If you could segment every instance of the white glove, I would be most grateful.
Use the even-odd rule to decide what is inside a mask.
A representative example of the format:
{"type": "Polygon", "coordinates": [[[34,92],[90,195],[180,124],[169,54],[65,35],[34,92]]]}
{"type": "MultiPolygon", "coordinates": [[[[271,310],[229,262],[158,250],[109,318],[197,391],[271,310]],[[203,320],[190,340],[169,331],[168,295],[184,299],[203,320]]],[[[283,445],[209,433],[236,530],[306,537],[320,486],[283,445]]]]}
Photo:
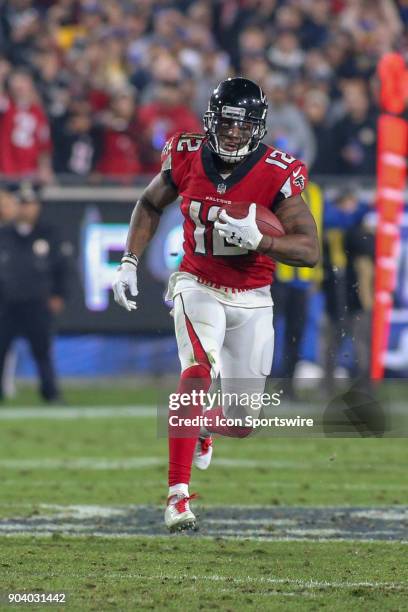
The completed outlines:
{"type": "Polygon", "coordinates": [[[259,230],[256,221],[256,203],[251,203],[247,217],[240,219],[233,218],[227,214],[225,210],[222,210],[214,224],[215,229],[218,231],[221,237],[225,238],[228,243],[236,245],[244,249],[252,250],[256,250],[263,236],[259,230]]]}
{"type": "Polygon", "coordinates": [[[121,306],[125,308],[129,311],[135,310],[137,307],[136,302],[128,299],[125,292],[128,289],[131,295],[135,298],[138,294],[137,283],[137,267],[136,262],[126,261],[122,260],[121,264],[116,271],[114,280],[112,286],[115,301],[121,306]]]}

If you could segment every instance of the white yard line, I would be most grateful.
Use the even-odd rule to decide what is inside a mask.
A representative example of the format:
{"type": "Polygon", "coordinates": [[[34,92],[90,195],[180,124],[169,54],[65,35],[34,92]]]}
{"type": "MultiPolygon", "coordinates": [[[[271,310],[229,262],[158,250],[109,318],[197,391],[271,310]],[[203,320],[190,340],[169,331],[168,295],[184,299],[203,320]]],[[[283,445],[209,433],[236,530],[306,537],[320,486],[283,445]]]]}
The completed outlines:
{"type": "Polygon", "coordinates": [[[408,583],[372,581],[327,581],[307,580],[291,578],[271,578],[273,577],[248,576],[241,578],[234,576],[224,576],[216,574],[203,575],[179,574],[170,574],[166,573],[150,575],[135,573],[101,572],[96,575],[90,574],[82,574],[75,572],[69,572],[64,575],[71,578],[82,579],[85,577],[91,581],[94,577],[112,579],[134,579],[144,581],[152,581],[165,580],[178,581],[183,580],[189,583],[199,582],[224,583],[242,585],[248,584],[263,585],[281,585],[296,586],[302,589],[314,590],[317,589],[353,589],[358,588],[377,589],[393,591],[408,591],[408,583]]]}
{"type": "Polygon", "coordinates": [[[0,460],[0,468],[14,470],[58,470],[62,469],[77,470],[121,470],[142,469],[148,467],[166,464],[167,460],[163,458],[155,457],[137,457],[121,459],[89,458],[80,457],[69,459],[56,459],[52,458],[32,459],[0,460]]]}
{"type": "Polygon", "coordinates": [[[133,418],[150,417],[157,417],[157,406],[135,405],[133,406],[110,406],[82,407],[76,406],[64,407],[62,406],[57,408],[53,407],[38,408],[34,407],[0,408],[0,420],[27,420],[38,419],[61,420],[74,420],[82,418],[91,419],[129,417],[133,418]]]}
{"type": "Polygon", "coordinates": [[[149,580],[157,580],[161,579],[176,580],[184,579],[190,581],[228,582],[240,584],[245,584],[249,583],[256,584],[282,584],[295,585],[300,587],[309,589],[334,588],[346,589],[353,588],[368,588],[392,590],[408,590],[408,583],[404,583],[368,581],[355,582],[341,581],[322,581],[282,578],[253,577],[237,578],[233,576],[223,576],[215,574],[211,575],[167,574],[159,574],[151,576],[147,576],[140,574],[115,574],[109,576],[115,578],[137,578],[149,580]]]}
{"type": "MultiPolygon", "coordinates": [[[[22,406],[11,408],[0,407],[0,420],[19,420],[38,419],[61,420],[70,420],[82,418],[94,419],[103,418],[130,417],[138,418],[141,417],[157,417],[158,408],[157,404],[147,405],[132,404],[123,406],[98,406],[88,407],[82,406],[38,407],[22,406]]],[[[385,402],[386,410],[391,410],[394,415],[399,414],[406,415],[406,404],[402,402],[385,402]]],[[[294,414],[302,414],[310,410],[310,406],[306,403],[298,403],[290,406],[294,414]]],[[[164,413],[164,406],[160,406],[160,411],[164,413]]]]}
{"type": "MultiPolygon", "coordinates": [[[[99,458],[77,457],[79,458],[59,459],[54,458],[10,459],[0,459],[0,468],[13,470],[28,469],[46,470],[55,469],[98,470],[118,470],[141,469],[146,467],[167,464],[167,458],[163,457],[134,457],[110,459],[103,458],[99,458]]],[[[312,463],[274,460],[266,461],[259,461],[248,459],[239,459],[219,458],[214,460],[214,466],[233,468],[251,468],[296,469],[307,469],[307,467],[312,467],[312,463]]]]}
{"type": "Polygon", "coordinates": [[[408,508],[384,508],[380,509],[374,508],[372,509],[368,508],[356,510],[352,513],[353,517],[368,519],[390,520],[407,521],[408,519],[408,508]]]}

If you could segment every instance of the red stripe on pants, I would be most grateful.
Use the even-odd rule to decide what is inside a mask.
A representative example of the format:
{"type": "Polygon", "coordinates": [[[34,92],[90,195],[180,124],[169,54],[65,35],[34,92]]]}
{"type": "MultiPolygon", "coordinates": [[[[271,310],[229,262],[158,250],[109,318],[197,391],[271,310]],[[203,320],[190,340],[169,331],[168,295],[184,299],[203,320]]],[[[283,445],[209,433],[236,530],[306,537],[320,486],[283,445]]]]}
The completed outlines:
{"type": "MultiPolygon", "coordinates": [[[[200,431],[200,426],[173,426],[169,424],[169,470],[168,475],[169,487],[181,483],[189,484],[194,451],[200,431]]],[[[191,395],[192,391],[207,392],[211,384],[211,365],[199,338],[191,322],[185,312],[183,302],[183,307],[186,325],[190,341],[193,348],[194,358],[197,364],[193,365],[182,372],[177,390],[180,395],[186,393],[191,395]]],[[[199,417],[202,413],[202,405],[191,402],[186,406],[181,406],[177,411],[178,416],[184,418],[192,418],[199,417]]],[[[174,414],[175,410],[168,413],[174,414]]]]}

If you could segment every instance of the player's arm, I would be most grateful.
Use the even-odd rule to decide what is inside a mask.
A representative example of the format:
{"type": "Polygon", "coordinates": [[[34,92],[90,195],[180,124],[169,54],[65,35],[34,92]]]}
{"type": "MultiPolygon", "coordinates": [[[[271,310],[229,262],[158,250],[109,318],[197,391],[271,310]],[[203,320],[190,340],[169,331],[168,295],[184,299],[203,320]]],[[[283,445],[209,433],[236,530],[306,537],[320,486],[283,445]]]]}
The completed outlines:
{"type": "Polygon", "coordinates": [[[292,266],[313,267],[318,263],[319,257],[319,243],[316,224],[313,217],[303,199],[301,195],[296,195],[283,199],[276,205],[274,212],[282,224],[285,231],[285,235],[281,237],[272,237],[264,235],[261,240],[257,249],[258,252],[267,255],[280,262],[292,266]]]}
{"type": "Polygon", "coordinates": [[[126,242],[125,252],[112,285],[115,301],[129,311],[136,309],[136,301],[127,299],[126,290],[134,297],[138,295],[137,282],[137,271],[138,259],[152,238],[157,228],[161,214],[164,208],[174,201],[178,195],[177,188],[167,179],[166,174],[162,172],[154,177],[150,184],[145,188],[132,213],[129,230],[126,242]]]}
{"type": "Polygon", "coordinates": [[[162,210],[171,203],[178,197],[178,193],[175,187],[167,181],[164,174],[160,173],[154,177],[150,184],[145,189],[135,206],[131,216],[130,225],[126,243],[126,248],[125,252],[140,257],[144,250],[156,231],[162,210]]]}

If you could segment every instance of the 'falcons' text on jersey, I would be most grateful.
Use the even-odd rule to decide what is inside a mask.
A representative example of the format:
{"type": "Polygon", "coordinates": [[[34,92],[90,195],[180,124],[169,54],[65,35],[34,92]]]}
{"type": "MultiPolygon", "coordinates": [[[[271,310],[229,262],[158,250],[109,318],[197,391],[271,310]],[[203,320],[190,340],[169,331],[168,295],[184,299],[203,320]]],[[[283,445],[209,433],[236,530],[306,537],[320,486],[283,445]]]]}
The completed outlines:
{"type": "Polygon", "coordinates": [[[235,202],[254,202],[259,206],[264,206],[272,210],[278,201],[301,193],[307,185],[307,170],[302,162],[279,150],[261,143],[257,148],[224,179],[217,171],[211,151],[205,144],[205,136],[201,134],[179,134],[172,137],[166,144],[162,153],[162,172],[177,190],[182,199],[181,208],[184,218],[184,254],[180,270],[188,272],[209,283],[244,290],[265,286],[272,283],[275,262],[269,257],[228,244],[213,227],[220,207],[235,202]]]}

